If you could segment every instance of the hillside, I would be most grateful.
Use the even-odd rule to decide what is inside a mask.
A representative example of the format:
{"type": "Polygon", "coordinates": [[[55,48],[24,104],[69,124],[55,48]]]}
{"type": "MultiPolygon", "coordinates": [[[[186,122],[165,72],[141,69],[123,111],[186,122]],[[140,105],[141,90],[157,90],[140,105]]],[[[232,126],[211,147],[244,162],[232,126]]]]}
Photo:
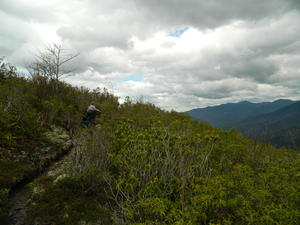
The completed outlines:
{"type": "Polygon", "coordinates": [[[207,122],[212,125],[219,128],[224,129],[229,129],[235,127],[237,123],[241,122],[249,117],[253,117],[259,115],[273,112],[279,109],[294,103],[294,101],[281,99],[273,102],[253,103],[246,101],[241,102],[237,103],[232,103],[224,104],[217,106],[203,108],[199,108],[191,110],[186,112],[190,115],[195,119],[200,121],[207,122]]]}
{"type": "Polygon", "coordinates": [[[134,102],[129,98],[122,104],[118,104],[118,98],[101,89],[91,90],[73,87],[63,82],[53,80],[43,77],[23,78],[12,68],[2,63],[0,74],[0,130],[2,139],[0,145],[0,221],[9,221],[8,208],[15,200],[15,193],[23,187],[31,189],[31,193],[26,201],[22,224],[26,225],[39,224],[78,225],[87,224],[124,225],[130,224],[134,225],[255,224],[300,224],[300,205],[299,186],[300,156],[299,152],[276,149],[270,146],[249,140],[233,130],[225,131],[191,119],[190,115],[165,111],[151,104],[142,102],[134,102]],[[32,181],[32,171],[38,174],[48,166],[43,161],[56,161],[55,157],[49,156],[61,152],[66,142],[61,136],[70,139],[72,144],[67,162],[62,163],[55,176],[42,176],[32,181]],[[80,123],[83,113],[87,106],[92,100],[103,113],[96,119],[97,125],[90,128],[81,128],[80,123]]]}
{"type": "Polygon", "coordinates": [[[300,117],[299,102],[295,101],[281,99],[273,102],[253,103],[248,102],[232,103],[222,105],[213,107],[209,107],[201,109],[196,109],[186,112],[189,114],[195,119],[201,121],[205,121],[217,127],[224,129],[236,128],[244,135],[252,139],[271,144],[277,147],[283,147],[291,149],[300,149],[300,143],[299,136],[300,128],[299,119],[300,117]]]}
{"type": "Polygon", "coordinates": [[[300,102],[297,102],[282,108],[274,112],[253,117],[248,118],[241,122],[235,125],[242,133],[249,137],[270,143],[274,144],[278,147],[284,147],[300,149],[300,102]]]}
{"type": "Polygon", "coordinates": [[[73,146],[73,138],[78,131],[80,122],[86,107],[91,101],[96,101],[104,108],[118,107],[118,102],[117,98],[104,91],[103,93],[98,90],[91,91],[85,88],[75,88],[63,82],[57,82],[46,77],[33,77],[29,79],[18,75],[16,70],[13,66],[3,63],[0,59],[0,221],[7,221],[7,211],[6,206],[7,198],[15,192],[21,186],[25,184],[46,170],[51,163],[68,153],[73,146]]]}

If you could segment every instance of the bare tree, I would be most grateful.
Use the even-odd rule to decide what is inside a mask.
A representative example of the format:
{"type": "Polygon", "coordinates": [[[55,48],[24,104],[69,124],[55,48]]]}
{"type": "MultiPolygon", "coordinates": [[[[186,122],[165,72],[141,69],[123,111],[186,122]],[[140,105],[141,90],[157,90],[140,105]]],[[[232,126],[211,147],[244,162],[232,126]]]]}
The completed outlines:
{"type": "Polygon", "coordinates": [[[69,62],[78,56],[79,56],[79,53],[74,53],[69,50],[62,47],[62,45],[54,43],[55,44],[52,44],[35,54],[35,60],[31,63],[29,64],[28,68],[29,72],[33,75],[45,76],[58,81],[61,77],[71,72],[71,70],[68,70],[65,66],[65,64],[69,62]]]}

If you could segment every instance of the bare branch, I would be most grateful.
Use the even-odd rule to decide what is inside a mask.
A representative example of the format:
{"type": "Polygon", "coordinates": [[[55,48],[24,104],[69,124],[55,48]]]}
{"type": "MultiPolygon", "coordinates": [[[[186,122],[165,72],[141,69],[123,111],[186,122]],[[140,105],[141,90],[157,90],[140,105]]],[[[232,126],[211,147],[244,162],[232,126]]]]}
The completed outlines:
{"type": "Polygon", "coordinates": [[[72,71],[68,70],[64,70],[63,66],[75,58],[79,56],[79,53],[75,53],[67,54],[65,53],[69,50],[63,48],[61,44],[58,44],[54,43],[50,45],[41,50],[36,54],[35,55],[35,60],[27,67],[29,68],[31,72],[29,73],[36,75],[50,77],[48,78],[59,80],[59,78],[65,75],[70,75],[68,74],[72,71]]]}
{"type": "Polygon", "coordinates": [[[62,65],[67,62],[79,56],[81,54],[79,53],[76,54],[71,56],[67,59],[61,62],[59,65],[62,65]]]}

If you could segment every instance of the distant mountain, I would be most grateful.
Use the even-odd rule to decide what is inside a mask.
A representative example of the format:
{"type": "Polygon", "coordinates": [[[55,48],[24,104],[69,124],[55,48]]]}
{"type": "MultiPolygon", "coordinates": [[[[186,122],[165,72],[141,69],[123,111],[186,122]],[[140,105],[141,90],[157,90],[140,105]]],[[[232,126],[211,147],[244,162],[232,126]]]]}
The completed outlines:
{"type": "Polygon", "coordinates": [[[253,103],[246,101],[236,103],[232,103],[211,107],[194,109],[186,113],[190,114],[194,119],[206,122],[216,127],[223,129],[237,128],[242,134],[250,138],[272,144],[277,147],[284,147],[294,149],[300,149],[300,101],[285,100],[281,99],[273,102],[253,103]]]}
{"type": "Polygon", "coordinates": [[[190,114],[193,118],[197,120],[206,122],[216,127],[224,129],[229,129],[236,126],[240,122],[248,118],[264,114],[273,112],[294,103],[294,101],[282,99],[273,102],[253,103],[246,101],[235,103],[222,104],[222,105],[204,108],[199,108],[188,111],[186,113],[190,114]]]}
{"type": "Polygon", "coordinates": [[[241,132],[248,137],[270,143],[278,147],[283,147],[300,149],[300,101],[299,101],[282,108],[276,111],[256,116],[250,117],[234,125],[241,132]]]}

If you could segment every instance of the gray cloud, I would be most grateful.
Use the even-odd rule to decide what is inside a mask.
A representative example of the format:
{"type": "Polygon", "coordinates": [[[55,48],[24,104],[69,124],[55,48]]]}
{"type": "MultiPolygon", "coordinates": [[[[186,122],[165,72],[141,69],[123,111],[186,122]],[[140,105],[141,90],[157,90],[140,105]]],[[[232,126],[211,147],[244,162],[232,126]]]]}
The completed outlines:
{"type": "Polygon", "coordinates": [[[141,97],[166,109],[187,110],[193,108],[243,100],[264,101],[283,97],[297,99],[300,92],[300,23],[300,2],[296,0],[241,1],[237,0],[220,1],[214,0],[204,1],[192,0],[136,1],[106,0],[100,1],[94,0],[46,1],[36,4],[30,0],[26,4],[20,0],[2,0],[0,4],[0,55],[5,55],[19,66],[24,58],[28,59],[31,51],[43,46],[45,40],[53,40],[49,36],[60,38],[65,47],[73,51],[82,53],[69,67],[76,69],[76,75],[68,78],[68,82],[79,86],[98,87],[106,87],[122,98],[127,95],[137,99],[141,97]],[[183,28],[188,28],[180,36],[169,35],[183,28]],[[140,80],[130,80],[130,76],[140,76],[140,80]],[[53,30],[47,30],[49,25],[53,30]]]}
{"type": "Polygon", "coordinates": [[[30,51],[34,48],[35,44],[40,44],[41,40],[39,36],[36,32],[34,28],[27,23],[13,16],[7,14],[0,10],[0,57],[6,57],[10,62],[15,64],[19,66],[24,66],[22,65],[31,55],[30,51]]]}
{"type": "Polygon", "coordinates": [[[55,0],[51,2],[44,1],[40,1],[38,4],[36,1],[32,0],[23,1],[17,0],[1,0],[0,5],[0,11],[4,12],[21,20],[26,21],[46,22],[47,23],[57,21],[59,16],[59,8],[63,4],[55,0]]]}
{"type": "Polygon", "coordinates": [[[277,72],[279,71],[279,66],[274,62],[273,61],[266,58],[253,58],[249,60],[246,60],[232,61],[226,64],[222,64],[222,68],[224,73],[229,75],[233,77],[244,77],[255,80],[258,82],[263,83],[268,83],[271,76],[277,72]]]}
{"type": "MultiPolygon", "coordinates": [[[[21,22],[12,17],[7,16],[6,14],[0,11],[0,19],[1,23],[0,30],[1,35],[0,38],[0,44],[1,54],[5,55],[9,55],[18,48],[20,48],[21,45],[28,40],[28,36],[26,32],[26,25],[26,23],[24,28],[24,23],[19,23],[21,22]],[[23,31],[20,35],[16,36],[15,31],[17,28],[19,31],[23,31]]],[[[30,27],[27,26],[27,27],[30,31],[30,27]]]]}
{"type": "Polygon", "coordinates": [[[184,1],[178,0],[166,0],[162,1],[158,0],[148,1],[141,1],[135,0],[135,2],[140,8],[146,12],[146,16],[154,20],[160,19],[161,23],[166,23],[171,25],[186,24],[195,26],[201,28],[214,28],[231,22],[235,20],[250,20],[248,21],[259,20],[268,17],[275,17],[283,13],[292,9],[299,8],[299,2],[296,0],[289,0],[285,1],[279,0],[273,0],[263,1],[259,0],[247,1],[234,0],[220,1],[216,0],[202,1],[188,0],[184,1]]]}

